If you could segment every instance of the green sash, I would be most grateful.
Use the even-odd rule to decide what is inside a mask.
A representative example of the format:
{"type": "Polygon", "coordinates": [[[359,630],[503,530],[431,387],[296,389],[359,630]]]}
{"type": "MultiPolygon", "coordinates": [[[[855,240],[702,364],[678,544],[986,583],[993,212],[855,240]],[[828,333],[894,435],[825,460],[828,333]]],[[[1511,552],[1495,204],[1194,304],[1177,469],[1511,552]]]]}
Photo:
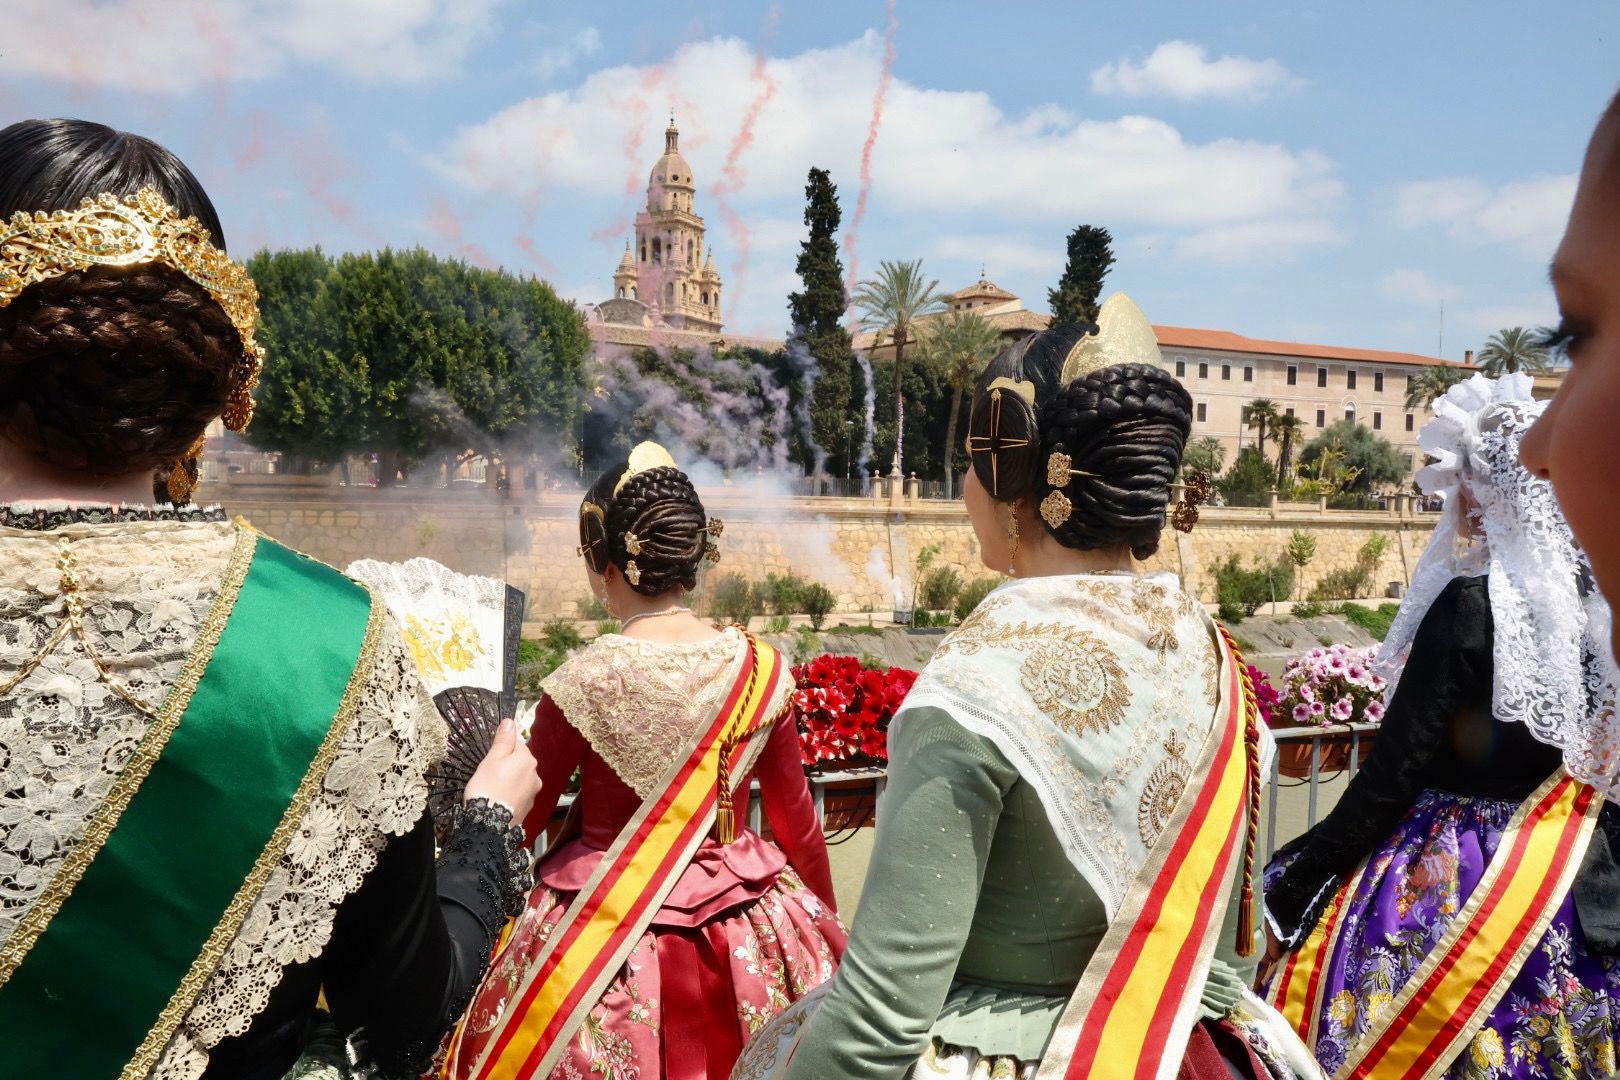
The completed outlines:
{"type": "Polygon", "coordinates": [[[370,669],[383,607],[363,588],[331,569],[241,527],[231,569],[184,673],[80,842],[0,954],[0,1061],[5,1075],[88,1079],[147,1076],[207,981],[284,851],[347,728],[358,691],[370,669]]]}

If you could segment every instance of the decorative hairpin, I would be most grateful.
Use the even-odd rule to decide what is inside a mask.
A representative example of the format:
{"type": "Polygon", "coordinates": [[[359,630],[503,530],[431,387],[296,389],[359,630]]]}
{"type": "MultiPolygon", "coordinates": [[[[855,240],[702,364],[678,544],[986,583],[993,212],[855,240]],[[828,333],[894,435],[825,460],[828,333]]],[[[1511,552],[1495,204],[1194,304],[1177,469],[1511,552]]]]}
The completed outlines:
{"type": "Polygon", "coordinates": [[[719,517],[711,517],[706,526],[706,532],[711,539],[718,540],[724,532],[724,523],[719,517]]]}
{"type": "Polygon", "coordinates": [[[626,549],[630,555],[638,555],[642,552],[643,543],[642,539],[632,532],[626,532],[624,537],[626,549]]]}
{"type": "Polygon", "coordinates": [[[1055,452],[1048,457],[1046,478],[1049,487],[1060,488],[1067,486],[1071,477],[1081,477],[1098,478],[1100,474],[1074,469],[1072,459],[1067,453],[1055,452]]]}
{"type": "Polygon", "coordinates": [[[639,585],[642,575],[641,570],[634,559],[628,560],[624,569],[624,573],[626,578],[632,586],[639,585]]]}
{"type": "Polygon", "coordinates": [[[1170,519],[1173,528],[1184,533],[1190,533],[1199,520],[1199,507],[1209,496],[1211,484],[1208,474],[1202,470],[1195,470],[1188,474],[1184,481],[1184,493],[1182,499],[1171,512],[1170,519]]]}
{"type": "Polygon", "coordinates": [[[712,564],[717,563],[721,560],[720,548],[711,541],[704,544],[704,560],[712,564]]]}
{"type": "Polygon", "coordinates": [[[1039,512],[1049,527],[1054,530],[1063,525],[1072,516],[1073,506],[1068,497],[1060,490],[1054,490],[1039,504],[1039,512]]]}
{"type": "Polygon", "coordinates": [[[706,526],[705,531],[709,539],[704,543],[704,560],[710,563],[719,563],[721,556],[720,550],[715,541],[721,537],[724,531],[724,524],[722,520],[716,517],[711,517],[706,526]]]}

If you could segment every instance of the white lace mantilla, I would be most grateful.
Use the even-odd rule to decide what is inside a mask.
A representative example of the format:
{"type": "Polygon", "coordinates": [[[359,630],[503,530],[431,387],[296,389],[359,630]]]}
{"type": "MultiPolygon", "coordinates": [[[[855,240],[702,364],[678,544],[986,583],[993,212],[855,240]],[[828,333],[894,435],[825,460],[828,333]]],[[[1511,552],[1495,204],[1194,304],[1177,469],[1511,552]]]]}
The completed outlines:
{"type": "MultiPolygon", "coordinates": [[[[387,620],[374,665],[345,738],[298,830],[210,980],[152,1073],[155,1077],[191,1080],[205,1071],[211,1046],[246,1031],[280,980],[283,967],[317,957],[329,939],[337,904],[360,885],[389,836],[408,832],[423,812],[427,787],[423,771],[444,752],[444,726],[416,679],[397,626],[387,620]]],[[[145,703],[160,704],[178,677],[214,602],[236,543],[237,529],[230,524],[157,521],[88,525],[70,524],[43,532],[0,527],[0,685],[17,676],[67,616],[57,560],[65,544],[73,548],[91,643],[107,669],[145,703]]],[[[82,645],[71,634],[0,702],[0,944],[8,940],[71,852],[151,722],[147,715],[107,689],[82,645]]]]}
{"type": "Polygon", "coordinates": [[[1067,856],[1114,917],[1137,873],[1172,816],[1215,723],[1220,695],[1220,655],[1211,619],[1171,576],[1075,575],[1012,580],[990,594],[936,652],[893,721],[898,726],[915,708],[940,707],[967,729],[990,739],[1038,794],[1067,856]]]}
{"type": "MultiPolygon", "coordinates": [[[[732,628],[710,641],[674,644],[647,641],[614,634],[602,635],[543,680],[542,689],[621,780],[645,800],[658,792],[659,784],[699,730],[712,721],[748,653],[745,635],[732,628]]],[[[786,679],[779,694],[784,704],[792,687],[786,679]]]]}

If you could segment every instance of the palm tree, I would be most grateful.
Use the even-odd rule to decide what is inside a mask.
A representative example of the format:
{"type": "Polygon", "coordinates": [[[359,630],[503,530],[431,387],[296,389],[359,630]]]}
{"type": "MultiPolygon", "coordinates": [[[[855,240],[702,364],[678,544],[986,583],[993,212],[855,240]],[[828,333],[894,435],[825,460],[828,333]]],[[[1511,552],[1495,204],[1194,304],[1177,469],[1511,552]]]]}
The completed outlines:
{"type": "Polygon", "coordinates": [[[1276,486],[1281,490],[1287,481],[1293,450],[1302,436],[1304,428],[1303,421],[1298,415],[1285,414],[1275,418],[1272,422],[1272,435],[1279,445],[1279,455],[1276,486]]]}
{"type": "Polygon", "coordinates": [[[1268,427],[1273,427],[1280,416],[1275,402],[1269,399],[1254,399],[1243,410],[1245,427],[1249,429],[1258,429],[1258,445],[1263,459],[1268,435],[1268,427]]]}
{"type": "Polygon", "coordinates": [[[1522,327],[1514,327],[1501,330],[1491,337],[1479,352],[1479,361],[1483,373],[1492,378],[1519,372],[1538,373],[1548,370],[1547,350],[1535,332],[1522,327]]]}
{"type": "Polygon", "coordinates": [[[973,386],[985,366],[1001,347],[1002,341],[998,331],[978,315],[963,311],[954,311],[947,318],[933,322],[921,341],[925,360],[941,369],[953,389],[944,442],[944,478],[946,499],[953,497],[954,475],[953,463],[959,414],[964,393],[973,386]]]}
{"type": "Polygon", "coordinates": [[[1452,387],[1468,379],[1473,373],[1464,367],[1436,364],[1421,368],[1409,378],[1405,407],[1410,410],[1424,410],[1432,406],[1433,402],[1452,387]]]}
{"type": "Polygon", "coordinates": [[[902,384],[905,346],[911,338],[918,318],[938,311],[944,301],[937,280],[924,280],[921,259],[908,262],[882,261],[876,278],[858,283],[852,299],[862,313],[861,327],[877,332],[874,345],[881,344],[885,334],[891,335],[895,348],[894,385],[897,424],[895,453],[891,476],[901,476],[904,414],[902,384]]]}
{"type": "Polygon", "coordinates": [[[1213,478],[1220,473],[1224,464],[1225,446],[1219,438],[1212,436],[1205,436],[1194,440],[1188,444],[1182,459],[1183,475],[1201,471],[1213,478]]]}

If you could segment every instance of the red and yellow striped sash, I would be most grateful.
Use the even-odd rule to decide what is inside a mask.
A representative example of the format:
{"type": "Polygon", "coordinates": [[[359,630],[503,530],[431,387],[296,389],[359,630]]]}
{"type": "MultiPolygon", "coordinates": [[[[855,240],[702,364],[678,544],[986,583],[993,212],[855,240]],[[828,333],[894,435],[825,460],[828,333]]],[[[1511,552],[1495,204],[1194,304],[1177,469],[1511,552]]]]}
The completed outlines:
{"type": "Polygon", "coordinates": [[[1353,1047],[1334,1080],[1377,1076],[1381,1080],[1421,1080],[1441,1075],[1477,1033],[1543,935],[1571,885],[1592,832],[1602,801],[1591,787],[1561,773],[1551,778],[1516,811],[1489,866],[1462,910],[1381,1019],[1353,1047]]]}
{"type": "Polygon", "coordinates": [[[1365,869],[1364,863],[1336,892],[1327,910],[1298,949],[1288,954],[1272,984],[1267,1000],[1299,1034],[1307,1047],[1315,1047],[1327,981],[1325,976],[1337,948],[1348,900],[1360,885],[1365,869]]]}
{"type": "Polygon", "coordinates": [[[1037,1078],[1149,1078],[1173,1076],[1181,1064],[1203,986],[1203,975],[1225,912],[1232,875],[1242,853],[1249,768],[1244,741],[1251,705],[1242,676],[1244,669],[1230,645],[1224,646],[1228,691],[1221,723],[1210,739],[1172,817],[1091,961],[1041,1063],[1037,1078]]]}
{"type": "Polygon", "coordinates": [[[637,941],[651,918],[698,848],[714,819],[722,748],[734,748],[724,767],[732,771],[750,750],[746,736],[769,725],[783,680],[791,677],[779,653],[749,638],[750,654],[725,702],[656,798],[648,801],[628,823],[550,937],[475,1063],[460,1060],[470,1052],[458,1039],[447,1065],[447,1075],[495,1080],[548,1075],[570,1039],[637,941]]]}

